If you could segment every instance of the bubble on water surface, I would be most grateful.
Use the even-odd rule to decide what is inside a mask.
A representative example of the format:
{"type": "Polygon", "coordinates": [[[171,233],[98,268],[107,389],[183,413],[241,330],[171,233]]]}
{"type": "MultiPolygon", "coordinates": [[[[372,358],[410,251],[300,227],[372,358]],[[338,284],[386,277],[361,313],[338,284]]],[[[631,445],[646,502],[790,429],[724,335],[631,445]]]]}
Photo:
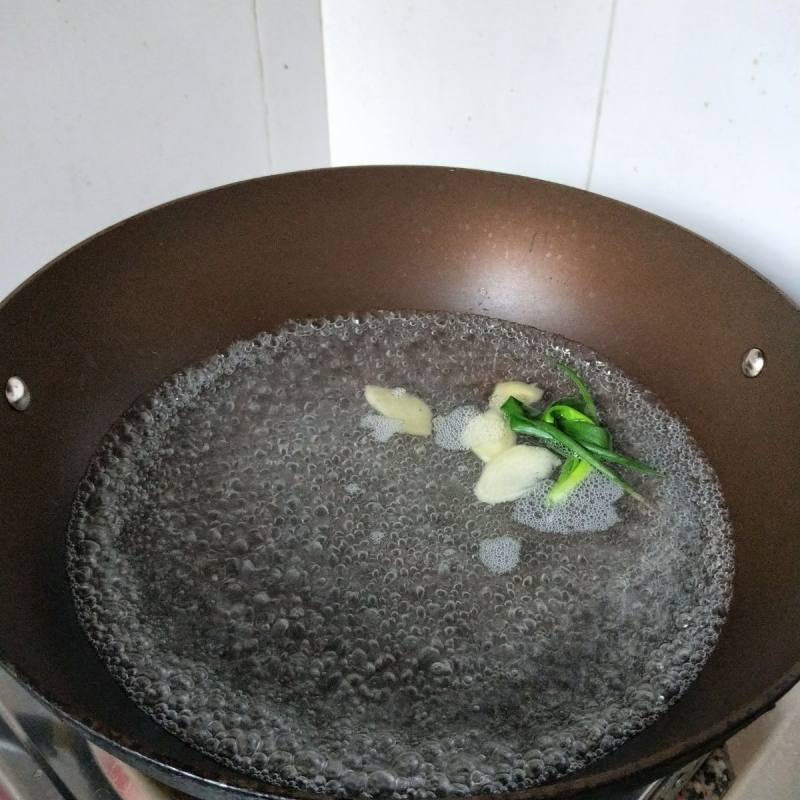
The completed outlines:
{"type": "Polygon", "coordinates": [[[463,434],[470,421],[480,414],[479,410],[472,406],[463,406],[454,409],[446,414],[434,417],[432,423],[434,440],[439,447],[448,450],[468,450],[467,446],[463,440],[463,434]]]}
{"type": "Polygon", "coordinates": [[[490,572],[497,574],[501,574],[512,571],[517,565],[519,561],[521,547],[519,540],[509,537],[497,537],[481,541],[479,551],[480,559],[490,572]]]}
{"type": "Polygon", "coordinates": [[[609,529],[620,520],[617,503],[624,495],[624,491],[594,470],[569,496],[568,501],[555,505],[548,504],[546,495],[553,481],[545,481],[536,485],[531,493],[515,502],[513,518],[520,523],[536,530],[553,533],[582,533],[603,531],[609,529]]]}
{"type": "Polygon", "coordinates": [[[394,435],[402,430],[403,425],[402,421],[377,414],[370,413],[363,416],[360,423],[361,427],[370,431],[374,439],[379,442],[387,442],[394,435]]]}

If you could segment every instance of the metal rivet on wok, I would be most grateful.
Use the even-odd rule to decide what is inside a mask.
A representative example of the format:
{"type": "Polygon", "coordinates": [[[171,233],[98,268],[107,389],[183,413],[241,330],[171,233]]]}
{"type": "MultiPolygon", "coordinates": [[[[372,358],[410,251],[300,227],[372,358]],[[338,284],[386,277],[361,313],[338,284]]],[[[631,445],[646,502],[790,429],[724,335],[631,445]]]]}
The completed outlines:
{"type": "Polygon", "coordinates": [[[12,376],[7,381],[5,389],[5,396],[9,404],[15,409],[19,411],[24,411],[30,406],[31,400],[31,396],[28,387],[22,379],[16,376],[12,376]]]}
{"type": "Polygon", "coordinates": [[[761,373],[765,365],[765,357],[762,350],[758,348],[753,348],[746,352],[742,360],[741,368],[744,375],[751,378],[756,377],[761,373]]]}

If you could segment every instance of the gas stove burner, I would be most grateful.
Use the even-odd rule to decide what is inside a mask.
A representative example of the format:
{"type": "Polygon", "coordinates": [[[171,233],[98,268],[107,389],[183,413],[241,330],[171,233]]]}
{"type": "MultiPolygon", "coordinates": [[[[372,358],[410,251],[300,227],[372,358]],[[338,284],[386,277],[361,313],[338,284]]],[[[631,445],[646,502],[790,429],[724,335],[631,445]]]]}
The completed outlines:
{"type": "Polygon", "coordinates": [[[169,789],[149,778],[105,751],[89,743],[89,749],[98,767],[120,800],[178,800],[187,796],[174,790],[169,789]]]}

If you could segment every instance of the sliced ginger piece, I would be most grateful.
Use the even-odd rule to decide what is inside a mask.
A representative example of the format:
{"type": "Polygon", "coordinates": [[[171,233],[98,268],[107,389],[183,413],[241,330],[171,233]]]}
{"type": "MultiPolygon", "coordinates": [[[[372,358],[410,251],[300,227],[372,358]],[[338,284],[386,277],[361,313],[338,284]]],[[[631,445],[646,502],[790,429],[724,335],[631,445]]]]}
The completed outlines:
{"type": "Polygon", "coordinates": [[[507,419],[503,413],[496,409],[490,409],[485,412],[472,418],[465,428],[462,437],[463,444],[483,461],[488,462],[504,451],[514,446],[516,442],[516,435],[511,429],[507,419]]]}
{"type": "Polygon", "coordinates": [[[430,436],[432,432],[432,413],[430,407],[421,399],[401,388],[391,389],[367,384],[364,391],[366,401],[375,411],[384,416],[398,421],[403,425],[400,432],[418,436],[430,436]]]}
{"type": "Polygon", "coordinates": [[[513,501],[523,496],[533,488],[536,483],[548,477],[552,471],[561,461],[558,457],[545,448],[525,445],[516,445],[502,452],[486,464],[474,488],[474,493],[480,501],[491,504],[513,501]]]}
{"type": "Polygon", "coordinates": [[[525,405],[530,405],[539,401],[543,394],[543,390],[538,386],[534,384],[528,384],[518,381],[499,382],[495,387],[489,401],[490,408],[499,409],[509,397],[514,397],[525,405]]]}

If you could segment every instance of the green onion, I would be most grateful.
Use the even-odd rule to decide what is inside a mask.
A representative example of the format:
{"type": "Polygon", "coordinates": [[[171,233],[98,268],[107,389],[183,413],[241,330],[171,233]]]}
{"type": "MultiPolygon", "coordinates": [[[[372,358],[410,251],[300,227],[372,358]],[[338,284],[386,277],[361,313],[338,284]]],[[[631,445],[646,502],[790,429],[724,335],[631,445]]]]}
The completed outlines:
{"type": "Polygon", "coordinates": [[[574,455],[586,462],[632,497],[647,506],[647,501],[629,484],[617,475],[588,450],[553,424],[539,420],[528,418],[520,404],[514,397],[507,399],[501,408],[508,418],[512,430],[519,433],[525,433],[560,444],[574,455]],[[520,407],[522,418],[520,416],[512,403],[520,407]]]}
{"type": "Polygon", "coordinates": [[[568,366],[557,362],[556,367],[570,379],[577,388],[584,406],[585,413],[595,422],[599,419],[596,406],[584,382],[576,372],[568,366]]]}
{"type": "Polygon", "coordinates": [[[591,451],[602,460],[607,462],[619,464],[642,473],[657,477],[663,477],[658,471],[644,463],[630,457],[594,445],[590,443],[583,443],[587,450],[591,451]]]}
{"type": "Polygon", "coordinates": [[[591,464],[571,455],[564,463],[557,479],[548,491],[547,498],[550,503],[555,505],[563,502],[592,471],[591,464]]]}
{"type": "Polygon", "coordinates": [[[562,401],[551,403],[539,417],[545,421],[554,422],[556,418],[579,422],[585,422],[591,425],[595,425],[596,421],[572,405],[566,404],[562,401]]]}
{"type": "Polygon", "coordinates": [[[563,364],[556,364],[557,368],[569,377],[578,390],[581,399],[563,398],[551,403],[538,416],[529,412],[522,403],[512,396],[500,407],[514,432],[529,435],[543,440],[548,448],[566,457],[558,476],[548,493],[548,501],[554,504],[563,502],[595,469],[636,500],[649,507],[649,503],[628,483],[607,466],[605,462],[616,464],[650,475],[658,475],[657,471],[640,461],[613,451],[611,433],[599,423],[597,408],[584,382],[575,371],[563,364]]]}
{"type": "Polygon", "coordinates": [[[586,446],[590,444],[602,448],[609,449],[611,437],[607,429],[593,423],[589,423],[579,420],[561,419],[558,424],[561,429],[579,442],[586,446]]]}

